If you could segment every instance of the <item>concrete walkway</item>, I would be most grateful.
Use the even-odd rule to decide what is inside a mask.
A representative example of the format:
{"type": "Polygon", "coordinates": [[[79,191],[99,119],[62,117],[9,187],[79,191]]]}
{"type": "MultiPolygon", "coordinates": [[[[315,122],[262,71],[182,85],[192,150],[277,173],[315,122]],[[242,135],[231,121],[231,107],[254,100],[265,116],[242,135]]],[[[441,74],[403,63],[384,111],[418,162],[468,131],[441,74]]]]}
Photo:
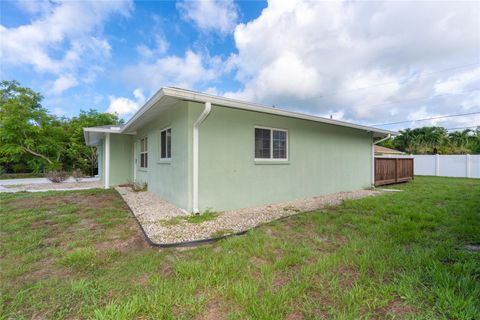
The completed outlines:
{"type": "MultiPolygon", "coordinates": [[[[40,184],[51,183],[51,181],[46,178],[26,178],[22,179],[0,179],[0,186],[11,185],[17,185],[36,184],[40,184]]],[[[96,182],[101,180],[98,178],[82,178],[81,181],[84,182],[96,182]]],[[[64,181],[67,182],[76,182],[74,178],[72,177],[71,177],[64,181]]]]}

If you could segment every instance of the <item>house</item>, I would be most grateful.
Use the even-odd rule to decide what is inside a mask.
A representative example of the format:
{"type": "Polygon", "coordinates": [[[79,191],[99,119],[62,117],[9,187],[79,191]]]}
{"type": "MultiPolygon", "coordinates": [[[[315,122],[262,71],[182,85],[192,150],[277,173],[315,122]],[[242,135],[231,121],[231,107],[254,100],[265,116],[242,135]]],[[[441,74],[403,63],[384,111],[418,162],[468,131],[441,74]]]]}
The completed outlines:
{"type": "Polygon", "coordinates": [[[99,173],[106,188],[130,182],[147,183],[149,191],[189,212],[202,212],[207,209],[218,210],[235,209],[360,189],[370,187],[373,183],[373,139],[396,134],[395,132],[284,110],[177,88],[168,87],[161,89],[141,107],[124,126],[114,126],[83,128],[87,145],[98,147],[99,159],[99,173]]]}
{"type": "Polygon", "coordinates": [[[405,153],[401,151],[385,147],[377,145],[374,145],[374,152],[375,156],[387,156],[404,155],[405,153]]]}

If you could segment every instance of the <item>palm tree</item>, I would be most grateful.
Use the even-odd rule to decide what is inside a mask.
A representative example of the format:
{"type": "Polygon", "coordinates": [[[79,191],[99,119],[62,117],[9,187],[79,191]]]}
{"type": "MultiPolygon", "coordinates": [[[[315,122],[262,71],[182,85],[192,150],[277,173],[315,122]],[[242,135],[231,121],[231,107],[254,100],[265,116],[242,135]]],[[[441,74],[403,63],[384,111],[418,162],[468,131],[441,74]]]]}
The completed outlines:
{"type": "Polygon", "coordinates": [[[452,144],[457,147],[462,148],[466,147],[469,141],[469,139],[471,135],[472,130],[468,129],[461,131],[456,131],[449,134],[449,139],[452,144]]]}

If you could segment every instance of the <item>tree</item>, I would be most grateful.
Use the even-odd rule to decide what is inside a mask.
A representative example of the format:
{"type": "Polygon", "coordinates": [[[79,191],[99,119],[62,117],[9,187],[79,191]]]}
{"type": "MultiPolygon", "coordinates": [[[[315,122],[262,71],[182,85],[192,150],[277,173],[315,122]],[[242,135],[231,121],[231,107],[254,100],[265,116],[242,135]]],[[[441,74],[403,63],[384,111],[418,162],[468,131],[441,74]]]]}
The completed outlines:
{"type": "Polygon", "coordinates": [[[80,169],[84,172],[92,174],[94,165],[96,161],[96,148],[87,146],[84,139],[83,131],[84,127],[121,124],[123,120],[119,119],[117,115],[106,113],[101,113],[95,110],[81,111],[79,115],[71,119],[65,118],[59,118],[52,115],[41,105],[42,95],[28,88],[22,87],[17,81],[1,81],[0,86],[0,163],[7,171],[20,172],[32,171],[37,172],[44,170],[60,169],[69,170],[76,168],[80,169]]]}
{"type": "Polygon", "coordinates": [[[117,125],[123,123],[123,120],[120,120],[117,115],[108,113],[101,113],[91,108],[89,111],[80,111],[79,116],[73,118],[69,121],[68,132],[69,139],[68,142],[67,153],[65,161],[71,168],[78,168],[87,173],[87,172],[93,175],[94,166],[97,161],[97,155],[96,148],[87,146],[84,138],[83,129],[85,127],[89,127],[107,125],[117,125]]]}
{"type": "Polygon", "coordinates": [[[478,128],[475,132],[471,130],[467,130],[448,133],[446,129],[442,127],[421,127],[421,128],[401,130],[399,136],[395,137],[392,143],[395,148],[401,151],[418,154],[434,154],[436,153],[451,154],[480,153],[480,131],[478,128]]]}
{"type": "Polygon", "coordinates": [[[413,153],[413,148],[416,143],[416,138],[414,134],[411,129],[407,128],[407,129],[399,131],[400,135],[396,137],[395,138],[393,142],[395,148],[401,151],[409,153],[413,153]]]}
{"type": "Polygon", "coordinates": [[[480,154],[480,127],[477,127],[475,131],[472,131],[471,129],[471,133],[468,138],[467,149],[473,154],[480,154]]]}
{"type": "Polygon", "coordinates": [[[9,165],[17,163],[24,162],[34,171],[40,171],[45,168],[51,169],[55,169],[61,166],[60,160],[66,144],[64,123],[60,120],[48,114],[47,110],[41,106],[42,95],[28,88],[21,87],[17,81],[0,81],[0,163],[9,165]]]}

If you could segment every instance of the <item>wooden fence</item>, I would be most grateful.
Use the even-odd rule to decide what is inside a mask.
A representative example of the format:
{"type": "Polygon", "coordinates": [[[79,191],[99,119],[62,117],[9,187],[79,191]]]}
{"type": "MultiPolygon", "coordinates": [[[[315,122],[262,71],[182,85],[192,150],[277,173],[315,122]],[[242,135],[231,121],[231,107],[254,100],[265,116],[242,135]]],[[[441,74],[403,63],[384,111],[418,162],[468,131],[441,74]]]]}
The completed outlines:
{"type": "Polygon", "coordinates": [[[375,186],[398,183],[413,180],[414,174],[414,158],[402,158],[380,157],[375,157],[375,186]]]}

